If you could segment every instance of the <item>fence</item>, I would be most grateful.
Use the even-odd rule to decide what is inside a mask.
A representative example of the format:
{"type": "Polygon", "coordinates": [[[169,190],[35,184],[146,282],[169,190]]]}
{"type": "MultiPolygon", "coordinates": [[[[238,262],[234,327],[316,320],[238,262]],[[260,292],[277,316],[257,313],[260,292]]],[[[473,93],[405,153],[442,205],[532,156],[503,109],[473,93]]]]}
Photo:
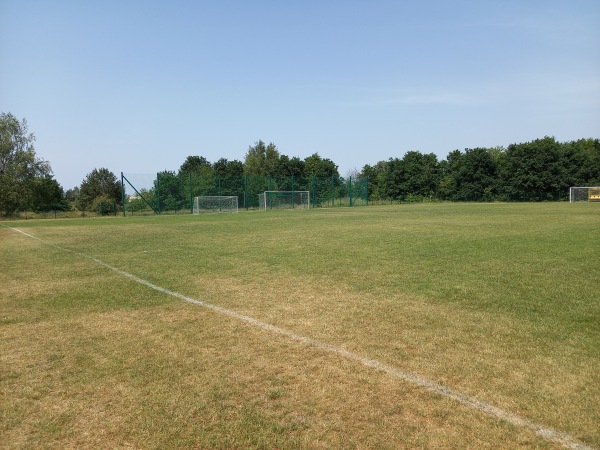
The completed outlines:
{"type": "Polygon", "coordinates": [[[169,172],[162,172],[155,175],[121,173],[123,214],[174,213],[191,213],[193,209],[193,199],[197,196],[238,196],[239,209],[257,209],[259,205],[259,195],[266,191],[308,191],[310,195],[310,207],[360,206],[368,205],[368,178],[316,177],[265,177],[244,175],[235,177],[223,177],[216,175],[183,174],[179,175],[169,172]]]}

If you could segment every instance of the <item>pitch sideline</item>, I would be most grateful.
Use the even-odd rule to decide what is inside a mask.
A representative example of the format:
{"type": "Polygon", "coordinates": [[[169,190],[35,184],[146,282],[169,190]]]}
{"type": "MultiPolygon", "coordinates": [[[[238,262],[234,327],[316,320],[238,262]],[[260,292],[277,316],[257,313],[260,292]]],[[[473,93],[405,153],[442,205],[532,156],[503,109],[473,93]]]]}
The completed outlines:
{"type": "Polygon", "coordinates": [[[110,265],[97,258],[62,247],[20,230],[3,224],[1,225],[30,238],[65,252],[74,254],[92,261],[120,275],[154,290],[179,299],[211,310],[301,343],[360,363],[365,366],[381,371],[392,377],[409,382],[436,394],[449,398],[469,407],[505,421],[513,425],[531,430],[544,439],[560,445],[565,448],[575,450],[594,450],[594,448],[582,443],[570,435],[536,423],[507,411],[476,399],[414,374],[402,371],[373,359],[368,358],[355,353],[293,332],[236,312],[232,310],[199,300],[162,287],[110,265]]]}

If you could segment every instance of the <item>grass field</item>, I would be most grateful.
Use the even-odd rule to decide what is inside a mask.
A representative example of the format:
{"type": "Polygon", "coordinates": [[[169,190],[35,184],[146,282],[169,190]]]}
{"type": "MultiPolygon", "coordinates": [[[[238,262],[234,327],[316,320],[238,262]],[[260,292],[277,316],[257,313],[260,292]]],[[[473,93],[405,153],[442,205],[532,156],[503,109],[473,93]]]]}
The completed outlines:
{"type": "Polygon", "coordinates": [[[241,212],[237,215],[124,217],[2,222],[0,232],[0,448],[385,448],[560,448],[568,445],[439,392],[344,356],[348,352],[446,388],[573,439],[572,448],[600,448],[600,204],[547,204],[424,204],[270,212],[241,212]],[[187,302],[152,286],[221,307],[313,341],[302,341],[219,311],[187,302]]]}

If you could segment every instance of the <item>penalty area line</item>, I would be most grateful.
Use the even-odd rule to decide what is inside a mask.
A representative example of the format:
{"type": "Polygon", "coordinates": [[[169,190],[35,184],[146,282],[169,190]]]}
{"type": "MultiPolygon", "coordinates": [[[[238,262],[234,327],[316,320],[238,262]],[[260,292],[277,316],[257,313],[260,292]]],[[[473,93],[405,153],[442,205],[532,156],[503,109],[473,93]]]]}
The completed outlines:
{"type": "Polygon", "coordinates": [[[536,423],[505,410],[492,405],[429,380],[418,375],[402,371],[394,367],[358,354],[270,324],[249,316],[244,315],[233,310],[199,300],[157,285],[111,265],[95,257],[71,250],[52,243],[18,229],[4,225],[3,226],[28,237],[65,252],[71,253],[92,261],[122,276],[154,290],[227,316],[300,343],[359,363],[367,367],[383,372],[392,377],[414,384],[431,392],[453,400],[471,408],[497,418],[518,427],[531,430],[544,439],[560,445],[565,448],[573,450],[594,450],[594,448],[582,443],[570,435],[536,423]]]}

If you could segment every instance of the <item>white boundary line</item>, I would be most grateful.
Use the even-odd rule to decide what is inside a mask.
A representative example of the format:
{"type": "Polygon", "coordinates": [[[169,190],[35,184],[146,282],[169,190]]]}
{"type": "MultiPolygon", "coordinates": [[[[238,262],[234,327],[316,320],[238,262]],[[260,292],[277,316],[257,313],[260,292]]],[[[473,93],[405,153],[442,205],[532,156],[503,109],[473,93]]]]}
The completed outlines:
{"type": "Polygon", "coordinates": [[[355,353],[293,332],[236,312],[232,310],[195,299],[159,286],[108,264],[94,257],[61,247],[18,229],[2,225],[5,227],[57,249],[89,259],[106,268],[118,274],[157,291],[176,298],[211,310],[301,343],[342,357],[360,363],[365,366],[381,371],[392,377],[412,383],[431,392],[449,398],[474,409],[495,417],[518,427],[528,429],[545,439],[560,445],[565,448],[575,450],[593,450],[595,449],[582,443],[570,435],[536,423],[507,411],[426,379],[420,376],[399,370],[391,366],[355,353]]]}

